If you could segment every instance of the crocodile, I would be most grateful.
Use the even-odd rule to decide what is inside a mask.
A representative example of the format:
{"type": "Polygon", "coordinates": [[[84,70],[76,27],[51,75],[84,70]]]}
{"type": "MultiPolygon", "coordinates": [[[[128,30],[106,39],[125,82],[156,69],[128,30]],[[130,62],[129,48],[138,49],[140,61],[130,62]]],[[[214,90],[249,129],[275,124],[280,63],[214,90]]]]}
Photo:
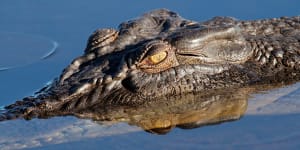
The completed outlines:
{"type": "Polygon", "coordinates": [[[242,21],[231,17],[215,17],[209,20],[199,22],[185,19],[175,12],[165,9],[159,9],[148,12],[137,18],[121,23],[118,30],[110,28],[96,30],[89,38],[83,55],[76,58],[63,70],[62,74],[51,83],[40,90],[34,96],[30,96],[5,107],[0,116],[0,120],[6,120],[18,118],[29,118],[42,116],[59,110],[66,115],[78,112],[92,106],[116,107],[121,106],[137,106],[146,102],[154,101],[162,97],[192,93],[207,92],[213,90],[237,88],[252,85],[296,82],[300,80],[300,16],[257,20],[242,21]]]}

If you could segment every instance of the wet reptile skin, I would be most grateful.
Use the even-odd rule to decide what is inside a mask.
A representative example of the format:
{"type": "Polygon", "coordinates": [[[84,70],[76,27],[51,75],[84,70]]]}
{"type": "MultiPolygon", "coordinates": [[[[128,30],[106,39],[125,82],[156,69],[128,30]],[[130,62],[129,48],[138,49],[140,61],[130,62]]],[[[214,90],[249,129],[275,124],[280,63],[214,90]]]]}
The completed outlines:
{"type": "Polygon", "coordinates": [[[87,107],[97,105],[108,106],[133,106],[162,97],[209,90],[222,89],[237,87],[242,87],[255,84],[262,84],[298,81],[300,77],[300,17],[287,17],[250,21],[241,21],[228,17],[216,17],[204,22],[198,22],[185,19],[181,17],[176,13],[165,9],[159,9],[147,13],[136,19],[121,23],[118,30],[112,29],[98,29],[90,37],[83,55],[75,59],[52,84],[42,89],[34,96],[26,98],[6,107],[5,111],[0,116],[1,120],[32,116],[37,116],[41,113],[53,112],[58,110],[67,112],[78,111],[87,107]]]}

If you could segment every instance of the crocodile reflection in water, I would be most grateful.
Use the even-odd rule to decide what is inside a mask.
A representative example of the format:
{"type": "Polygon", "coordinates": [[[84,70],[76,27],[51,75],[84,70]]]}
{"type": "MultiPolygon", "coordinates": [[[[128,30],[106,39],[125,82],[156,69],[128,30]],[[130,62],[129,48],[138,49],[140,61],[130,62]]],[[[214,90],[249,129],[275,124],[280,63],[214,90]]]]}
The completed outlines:
{"type": "Polygon", "coordinates": [[[94,120],[99,120],[101,121],[106,120],[120,122],[127,122],[128,124],[138,126],[148,132],[159,134],[165,134],[175,127],[178,127],[184,129],[189,129],[214,124],[218,124],[223,122],[237,120],[244,114],[247,108],[247,102],[250,89],[233,89],[235,90],[217,91],[213,91],[203,94],[189,94],[159,99],[158,101],[152,102],[136,107],[130,107],[108,108],[105,113],[97,107],[86,110],[88,112],[76,114],[79,117],[86,118],[86,116],[94,120]]]}
{"type": "MultiPolygon", "coordinates": [[[[162,97],[157,99],[154,101],[150,101],[138,106],[112,106],[108,107],[97,105],[92,106],[78,112],[74,112],[72,115],[85,119],[91,119],[100,123],[108,122],[109,124],[123,122],[140,127],[146,131],[151,133],[162,134],[166,134],[174,128],[177,127],[183,129],[191,129],[209,125],[219,124],[225,122],[238,120],[243,116],[247,109],[249,97],[253,94],[258,93],[276,88],[282,87],[284,84],[270,84],[266,85],[258,85],[241,88],[236,88],[217,90],[210,90],[200,93],[190,93],[177,96],[162,97]]],[[[57,114],[51,114],[54,116],[62,115],[58,111],[57,114]]],[[[253,108],[261,106],[250,106],[253,108]]],[[[43,117],[50,117],[48,116],[40,116],[43,117]]]]}
{"type": "MultiPolygon", "coordinates": [[[[178,96],[163,97],[137,106],[112,106],[94,105],[78,111],[66,114],[64,111],[57,111],[49,113],[39,114],[39,118],[47,118],[55,116],[73,115],[79,118],[86,119],[90,119],[102,124],[108,123],[111,124],[122,122],[126,122],[130,125],[138,126],[148,132],[159,134],[165,134],[175,127],[186,129],[194,128],[214,124],[218,124],[223,122],[237,120],[244,114],[247,108],[247,102],[249,94],[253,92],[254,88],[239,88],[241,89],[219,90],[208,91],[204,93],[191,94],[186,94],[178,96]]],[[[31,119],[30,117],[25,119],[31,119]]]]}

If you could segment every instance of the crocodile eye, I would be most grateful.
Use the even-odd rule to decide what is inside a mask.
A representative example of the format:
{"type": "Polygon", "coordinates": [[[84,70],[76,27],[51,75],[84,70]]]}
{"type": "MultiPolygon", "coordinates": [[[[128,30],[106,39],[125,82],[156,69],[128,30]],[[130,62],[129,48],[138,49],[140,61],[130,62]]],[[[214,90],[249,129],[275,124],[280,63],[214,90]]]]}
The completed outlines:
{"type": "Polygon", "coordinates": [[[167,56],[167,52],[166,51],[162,51],[162,52],[157,53],[148,57],[148,58],[152,64],[157,64],[163,61],[167,56]]]}
{"type": "Polygon", "coordinates": [[[171,45],[166,42],[157,40],[156,40],[146,44],[144,48],[145,48],[146,51],[144,55],[140,61],[137,65],[138,68],[147,73],[157,73],[168,69],[174,66],[178,66],[178,62],[176,58],[174,49],[172,49],[171,45]]]}

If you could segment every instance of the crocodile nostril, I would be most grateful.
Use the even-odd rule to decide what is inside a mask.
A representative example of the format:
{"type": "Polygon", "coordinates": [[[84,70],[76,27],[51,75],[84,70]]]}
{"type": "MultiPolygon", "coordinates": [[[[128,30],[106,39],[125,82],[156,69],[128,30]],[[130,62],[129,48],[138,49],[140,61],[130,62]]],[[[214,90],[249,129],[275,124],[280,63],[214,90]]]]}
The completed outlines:
{"type": "Polygon", "coordinates": [[[133,83],[130,78],[124,78],[126,79],[122,80],[122,82],[121,82],[124,88],[130,91],[131,92],[136,93],[137,91],[137,86],[133,84],[133,83]]]}

